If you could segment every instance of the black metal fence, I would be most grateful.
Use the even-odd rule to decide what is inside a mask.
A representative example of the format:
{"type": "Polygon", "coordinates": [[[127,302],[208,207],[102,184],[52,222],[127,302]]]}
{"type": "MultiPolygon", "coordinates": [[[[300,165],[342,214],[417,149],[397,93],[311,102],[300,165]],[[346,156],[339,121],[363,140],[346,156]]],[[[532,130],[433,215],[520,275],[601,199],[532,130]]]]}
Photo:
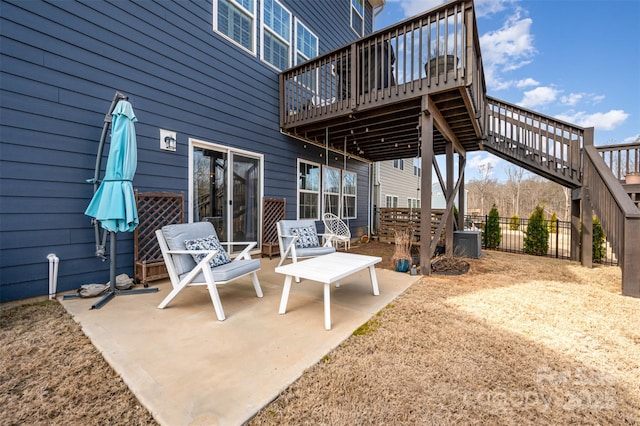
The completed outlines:
{"type": "MultiPolygon", "coordinates": [[[[529,223],[529,219],[519,218],[516,224],[511,218],[503,217],[499,217],[499,222],[501,233],[501,242],[495,250],[514,253],[526,254],[524,248],[524,244],[526,233],[529,223]]],[[[547,256],[563,259],[571,259],[571,222],[556,220],[546,220],[546,225],[549,232],[547,256]]],[[[471,229],[484,230],[487,222],[488,216],[481,217],[465,216],[465,229],[471,229]]],[[[604,257],[599,263],[607,265],[618,265],[618,261],[605,238],[604,246],[606,249],[604,257]]],[[[486,249],[484,242],[483,237],[483,249],[486,249]]]]}

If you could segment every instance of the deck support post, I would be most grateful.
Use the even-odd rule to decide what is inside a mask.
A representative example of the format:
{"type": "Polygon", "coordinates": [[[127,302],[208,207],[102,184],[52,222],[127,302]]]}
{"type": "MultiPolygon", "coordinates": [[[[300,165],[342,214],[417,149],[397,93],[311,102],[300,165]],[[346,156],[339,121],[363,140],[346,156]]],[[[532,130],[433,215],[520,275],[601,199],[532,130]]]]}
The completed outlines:
{"type": "Polygon", "coordinates": [[[429,95],[423,96],[423,112],[420,116],[420,130],[421,142],[420,146],[422,175],[421,173],[421,210],[420,233],[421,237],[420,242],[420,268],[423,275],[431,275],[431,258],[432,256],[431,245],[432,185],[432,164],[434,159],[433,142],[433,116],[428,108],[429,102],[429,95]]]}
{"type": "Polygon", "coordinates": [[[445,228],[445,238],[446,256],[454,256],[453,238],[454,224],[454,213],[453,215],[454,206],[453,199],[455,198],[454,187],[454,175],[453,170],[454,164],[454,148],[452,142],[447,142],[446,147],[446,196],[447,206],[451,205],[451,211],[448,213],[445,228]]]}

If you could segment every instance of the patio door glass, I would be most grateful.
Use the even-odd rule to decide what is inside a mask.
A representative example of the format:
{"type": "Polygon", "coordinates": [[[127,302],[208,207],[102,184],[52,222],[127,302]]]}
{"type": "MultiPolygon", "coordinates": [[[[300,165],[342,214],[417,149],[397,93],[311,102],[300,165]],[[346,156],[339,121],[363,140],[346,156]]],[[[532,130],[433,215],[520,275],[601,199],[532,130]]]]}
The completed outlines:
{"type": "Polygon", "coordinates": [[[229,149],[209,147],[194,145],[192,153],[192,178],[191,215],[194,222],[201,221],[210,221],[214,226],[221,241],[260,241],[261,164],[262,160],[261,156],[237,152],[229,149]]]}

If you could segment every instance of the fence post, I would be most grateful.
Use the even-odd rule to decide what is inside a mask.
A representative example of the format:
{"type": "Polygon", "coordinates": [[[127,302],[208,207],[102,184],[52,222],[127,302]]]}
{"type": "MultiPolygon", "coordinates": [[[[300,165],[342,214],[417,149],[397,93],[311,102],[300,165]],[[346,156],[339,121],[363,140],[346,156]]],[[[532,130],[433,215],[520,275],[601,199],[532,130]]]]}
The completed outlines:
{"type": "Polygon", "coordinates": [[[558,257],[558,244],[560,241],[560,219],[556,219],[556,260],[558,257]]]}

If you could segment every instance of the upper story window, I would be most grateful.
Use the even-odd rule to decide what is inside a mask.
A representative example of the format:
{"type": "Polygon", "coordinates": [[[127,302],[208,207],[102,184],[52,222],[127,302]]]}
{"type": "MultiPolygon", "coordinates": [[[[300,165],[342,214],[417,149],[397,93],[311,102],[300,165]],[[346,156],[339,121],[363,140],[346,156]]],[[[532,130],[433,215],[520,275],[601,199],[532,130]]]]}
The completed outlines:
{"type": "Polygon", "coordinates": [[[414,176],[416,176],[420,177],[421,175],[421,168],[419,166],[415,165],[413,167],[413,172],[414,176]]]}
{"type": "Polygon", "coordinates": [[[280,70],[288,69],[290,64],[291,28],[292,14],[276,0],[262,0],[262,59],[280,70]]]}
{"type": "Polygon", "coordinates": [[[213,0],[213,18],[214,30],[250,52],[255,53],[255,37],[254,33],[255,23],[255,0],[213,0]]]}
{"type": "Polygon", "coordinates": [[[295,35],[296,46],[295,44],[296,52],[296,59],[295,63],[298,64],[306,61],[317,56],[318,52],[318,37],[312,32],[301,22],[296,19],[295,35]]]}
{"type": "Polygon", "coordinates": [[[400,170],[404,170],[404,160],[402,159],[396,159],[394,160],[393,161],[393,167],[400,170]]]}
{"type": "Polygon", "coordinates": [[[354,31],[360,36],[362,36],[364,32],[364,0],[351,0],[351,26],[354,31]]]}

